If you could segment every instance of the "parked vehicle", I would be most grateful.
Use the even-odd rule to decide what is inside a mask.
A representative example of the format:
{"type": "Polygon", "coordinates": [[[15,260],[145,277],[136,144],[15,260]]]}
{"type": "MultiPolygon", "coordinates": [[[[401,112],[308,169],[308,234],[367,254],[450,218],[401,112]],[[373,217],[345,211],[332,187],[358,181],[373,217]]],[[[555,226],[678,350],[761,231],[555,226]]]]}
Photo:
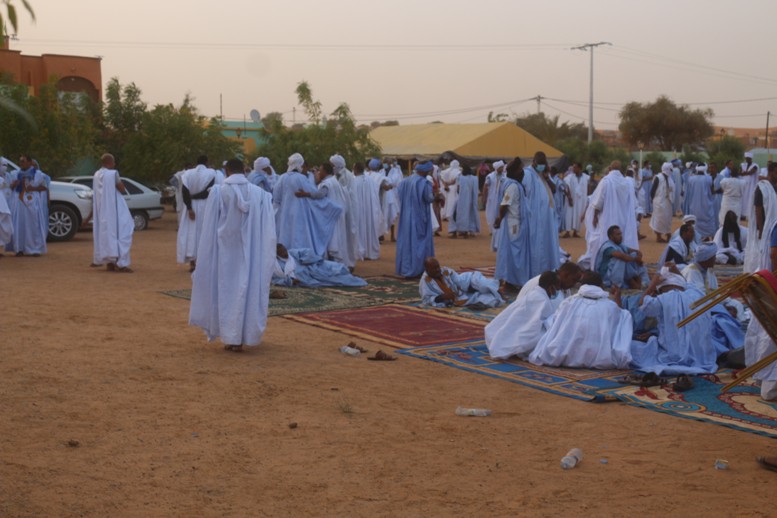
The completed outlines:
{"type": "MultiPolygon", "coordinates": [[[[49,231],[47,240],[53,242],[70,241],[81,228],[91,223],[93,205],[92,200],[93,193],[90,187],[58,181],[52,181],[49,187],[49,231]]],[[[19,168],[15,163],[1,156],[0,158],[10,173],[15,173],[19,168]]]]}
{"type": "MultiPolygon", "coordinates": [[[[133,217],[136,231],[144,230],[147,228],[149,220],[160,219],[164,212],[164,208],[161,203],[161,192],[153,190],[138,182],[129,178],[121,177],[127,192],[124,197],[133,217]]],[[[92,188],[93,176],[65,176],[57,179],[61,181],[74,183],[92,188]]]]}

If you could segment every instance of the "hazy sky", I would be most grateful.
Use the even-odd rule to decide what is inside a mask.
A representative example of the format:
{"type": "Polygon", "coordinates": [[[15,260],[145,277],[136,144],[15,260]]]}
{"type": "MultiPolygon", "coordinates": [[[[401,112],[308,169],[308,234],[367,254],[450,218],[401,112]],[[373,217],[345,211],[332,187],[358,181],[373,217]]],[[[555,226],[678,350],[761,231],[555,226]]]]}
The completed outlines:
{"type": "MultiPolygon", "coordinates": [[[[715,109],[715,124],[738,127],[764,127],[767,110],[777,114],[777,73],[773,41],[777,32],[777,0],[650,0],[550,0],[531,2],[523,0],[294,0],[223,0],[217,3],[174,0],[135,0],[128,2],[100,0],[30,0],[36,12],[37,23],[21,12],[18,38],[10,47],[31,55],[46,53],[102,56],[103,81],[117,76],[122,83],[136,82],[148,104],[180,103],[188,91],[203,115],[219,115],[221,94],[224,118],[243,120],[254,107],[263,114],[278,110],[291,122],[297,82],[307,80],[327,113],[346,101],[359,121],[398,119],[402,125],[440,120],[447,122],[485,122],[489,111],[519,114],[537,111],[536,95],[542,96],[542,111],[573,122],[588,121],[589,53],[569,48],[587,43],[612,42],[595,50],[594,124],[597,129],[617,129],[617,112],[625,101],[647,102],[664,93],[677,102],[715,109]]],[[[305,118],[298,106],[296,120],[305,118]]]]}

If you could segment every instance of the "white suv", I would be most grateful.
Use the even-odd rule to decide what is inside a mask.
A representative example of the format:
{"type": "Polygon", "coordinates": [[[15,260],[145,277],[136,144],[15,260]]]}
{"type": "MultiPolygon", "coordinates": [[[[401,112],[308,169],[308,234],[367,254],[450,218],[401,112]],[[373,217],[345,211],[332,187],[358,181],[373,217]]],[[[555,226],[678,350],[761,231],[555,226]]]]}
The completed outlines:
{"type": "MultiPolygon", "coordinates": [[[[87,187],[66,182],[52,181],[49,187],[50,202],[49,207],[49,227],[48,242],[68,241],[73,238],[79,229],[89,224],[92,216],[92,199],[93,193],[91,189],[87,187]]],[[[9,172],[14,173],[20,169],[17,165],[4,157],[0,157],[0,161],[5,164],[9,172]]]]}

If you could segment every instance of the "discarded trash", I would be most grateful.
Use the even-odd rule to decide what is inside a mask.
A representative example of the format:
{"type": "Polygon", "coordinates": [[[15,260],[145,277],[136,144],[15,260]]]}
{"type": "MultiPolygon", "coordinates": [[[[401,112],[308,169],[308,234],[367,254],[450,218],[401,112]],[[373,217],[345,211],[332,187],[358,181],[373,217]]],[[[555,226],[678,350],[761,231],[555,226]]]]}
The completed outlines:
{"type": "Polygon", "coordinates": [[[474,416],[481,417],[490,416],[493,412],[489,409],[475,408],[471,408],[457,407],[455,413],[459,416],[474,416]]]}
{"type": "Polygon", "coordinates": [[[727,470],[729,466],[729,464],[727,460],[720,459],[716,459],[714,465],[715,469],[722,470],[727,470]]]}
{"type": "Polygon", "coordinates": [[[358,349],[351,347],[347,345],[344,345],[339,349],[341,353],[351,356],[355,356],[353,357],[359,356],[360,352],[358,349]]]}
{"type": "Polygon", "coordinates": [[[601,458],[600,461],[601,464],[608,464],[608,459],[606,458],[601,458]]]}
{"type": "Polygon", "coordinates": [[[566,470],[571,469],[575,467],[582,461],[583,455],[582,451],[578,448],[572,448],[561,460],[561,467],[566,470]]]}

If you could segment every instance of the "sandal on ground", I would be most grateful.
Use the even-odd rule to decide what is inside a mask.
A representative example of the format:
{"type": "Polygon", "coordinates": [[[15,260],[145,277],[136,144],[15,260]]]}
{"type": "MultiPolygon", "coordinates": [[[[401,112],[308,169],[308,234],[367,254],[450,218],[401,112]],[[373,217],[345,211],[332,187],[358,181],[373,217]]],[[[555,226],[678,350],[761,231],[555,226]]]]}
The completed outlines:
{"type": "Polygon", "coordinates": [[[357,345],[355,342],[351,341],[346,346],[357,350],[361,353],[367,353],[368,349],[362,347],[357,345]]]}
{"type": "Polygon", "coordinates": [[[687,375],[682,374],[678,376],[675,382],[672,386],[672,389],[676,392],[681,392],[689,390],[694,387],[694,383],[692,379],[687,375]]]}
{"type": "Polygon", "coordinates": [[[224,350],[234,352],[243,352],[243,346],[241,345],[224,345],[224,350]]]}
{"type": "Polygon", "coordinates": [[[377,361],[394,361],[398,359],[396,357],[384,352],[380,349],[373,357],[369,357],[367,358],[368,360],[377,361]]]}
{"type": "Polygon", "coordinates": [[[777,472],[777,465],[769,460],[775,458],[769,457],[760,456],[756,458],[757,463],[762,467],[769,470],[777,472]]]}
{"type": "Polygon", "coordinates": [[[653,372],[650,372],[643,375],[634,374],[625,376],[617,380],[619,383],[633,385],[643,387],[651,387],[665,384],[666,381],[653,372]]]}
{"type": "Polygon", "coordinates": [[[135,271],[128,267],[118,267],[113,271],[116,271],[118,273],[135,273],[133,272],[135,271]]]}

